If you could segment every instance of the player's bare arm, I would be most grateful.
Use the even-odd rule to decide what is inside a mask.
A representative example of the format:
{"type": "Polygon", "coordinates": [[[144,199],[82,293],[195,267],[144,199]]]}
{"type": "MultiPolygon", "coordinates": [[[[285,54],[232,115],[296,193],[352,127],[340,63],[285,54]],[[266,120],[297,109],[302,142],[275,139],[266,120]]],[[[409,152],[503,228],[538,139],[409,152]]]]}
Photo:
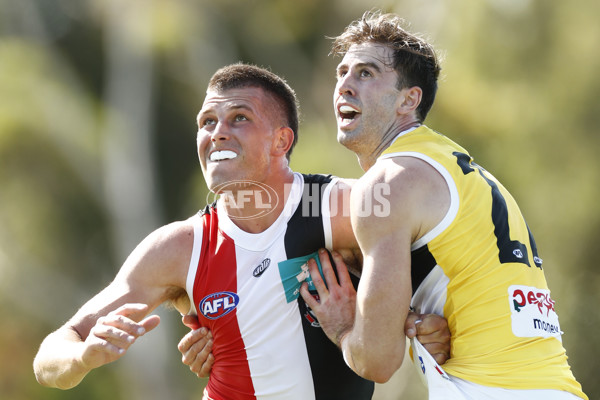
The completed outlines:
{"type": "Polygon", "coordinates": [[[93,369],[121,358],[137,338],[155,328],[159,322],[159,316],[147,316],[160,304],[167,301],[175,301],[177,309],[185,307],[184,292],[187,269],[192,246],[193,234],[191,226],[185,222],[179,222],[162,227],[151,234],[132,252],[111,284],[86,303],[67,323],[51,334],[43,341],[34,362],[34,371],[39,382],[43,385],[65,389],[75,386],[93,369]]]}
{"type": "Polygon", "coordinates": [[[386,382],[403,362],[405,342],[404,325],[408,313],[411,293],[410,274],[410,247],[412,242],[435,226],[446,212],[443,208],[445,189],[442,177],[425,163],[416,159],[403,156],[402,160],[391,160],[375,165],[354,187],[352,193],[352,224],[364,256],[363,270],[358,291],[354,324],[337,322],[332,324],[337,331],[328,332],[329,319],[336,320],[348,313],[342,312],[345,304],[335,301],[335,295],[327,302],[317,306],[317,316],[328,336],[341,345],[349,365],[363,377],[380,382],[386,382]],[[389,215],[376,214],[365,207],[367,196],[373,195],[373,188],[379,185],[389,185],[389,196],[395,200],[389,202],[389,215]],[[423,203],[432,205],[429,210],[423,211],[423,203]],[[441,208],[438,200],[428,200],[436,196],[441,199],[441,208]],[[345,325],[353,328],[341,332],[345,325]],[[425,186],[422,182],[432,182],[425,186]]]}
{"type": "Polygon", "coordinates": [[[352,224],[364,256],[363,273],[357,293],[357,312],[354,326],[347,336],[344,349],[354,364],[356,372],[379,382],[386,382],[401,365],[404,355],[405,339],[403,327],[407,316],[412,292],[410,276],[410,256],[411,244],[438,224],[446,213],[447,189],[441,176],[427,164],[420,160],[408,157],[400,157],[377,163],[355,187],[352,196],[352,224]],[[378,217],[373,213],[364,213],[364,200],[375,185],[389,185],[390,201],[390,212],[388,217],[378,217]],[[367,338],[362,344],[359,338],[367,338]]]}

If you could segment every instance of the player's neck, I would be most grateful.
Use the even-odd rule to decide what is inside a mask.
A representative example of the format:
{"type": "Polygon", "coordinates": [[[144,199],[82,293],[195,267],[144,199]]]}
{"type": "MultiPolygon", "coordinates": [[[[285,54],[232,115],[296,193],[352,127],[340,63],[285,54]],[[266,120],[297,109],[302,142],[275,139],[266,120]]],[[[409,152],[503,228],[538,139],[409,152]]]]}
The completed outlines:
{"type": "Polygon", "coordinates": [[[294,179],[293,171],[288,168],[287,171],[269,177],[262,182],[257,182],[240,187],[220,199],[223,203],[225,209],[229,217],[235,225],[242,230],[249,233],[261,233],[268,229],[279,217],[283,211],[287,202],[294,179]]]}
{"type": "MultiPolygon", "coordinates": [[[[416,121],[408,121],[410,122],[405,122],[388,131],[383,135],[371,151],[356,152],[361,169],[366,172],[373,166],[384,151],[393,144],[398,135],[420,126],[420,122],[416,121]]],[[[367,146],[364,147],[368,150],[367,146]]]]}

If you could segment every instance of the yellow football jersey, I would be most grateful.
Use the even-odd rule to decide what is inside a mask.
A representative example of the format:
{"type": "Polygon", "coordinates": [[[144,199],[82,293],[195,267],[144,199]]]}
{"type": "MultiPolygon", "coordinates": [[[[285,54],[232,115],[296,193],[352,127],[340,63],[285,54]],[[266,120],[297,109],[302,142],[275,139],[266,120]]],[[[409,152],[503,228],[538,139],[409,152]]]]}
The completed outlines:
{"type": "Polygon", "coordinates": [[[481,385],[517,389],[553,389],[567,391],[586,399],[581,387],[571,372],[561,340],[561,330],[533,237],[513,197],[491,174],[473,162],[467,151],[446,137],[423,125],[413,130],[402,133],[378,160],[403,156],[414,157],[429,163],[444,177],[450,190],[451,204],[447,214],[440,224],[413,244],[411,272],[413,283],[412,305],[417,312],[441,314],[446,318],[451,332],[451,357],[443,367],[447,373],[481,385]]]}

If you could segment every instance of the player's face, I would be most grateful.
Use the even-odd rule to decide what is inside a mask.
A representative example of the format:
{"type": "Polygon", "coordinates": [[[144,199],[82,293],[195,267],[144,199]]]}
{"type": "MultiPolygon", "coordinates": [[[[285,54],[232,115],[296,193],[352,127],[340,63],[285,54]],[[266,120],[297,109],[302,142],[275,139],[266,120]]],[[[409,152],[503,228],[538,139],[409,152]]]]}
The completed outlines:
{"type": "Polygon", "coordinates": [[[209,189],[213,191],[221,185],[235,181],[250,180],[262,182],[263,177],[268,171],[269,161],[274,143],[276,127],[272,120],[274,104],[272,99],[266,95],[261,88],[246,88],[232,89],[220,92],[208,92],[197,118],[198,129],[197,138],[198,155],[203,173],[209,189]]]}
{"type": "Polygon", "coordinates": [[[345,146],[356,152],[363,151],[372,147],[376,148],[387,133],[397,128],[397,109],[400,103],[400,92],[397,88],[398,75],[391,66],[392,54],[392,49],[383,45],[372,43],[364,43],[359,45],[352,45],[337,68],[337,83],[334,91],[333,100],[338,129],[338,141],[345,146]]]}

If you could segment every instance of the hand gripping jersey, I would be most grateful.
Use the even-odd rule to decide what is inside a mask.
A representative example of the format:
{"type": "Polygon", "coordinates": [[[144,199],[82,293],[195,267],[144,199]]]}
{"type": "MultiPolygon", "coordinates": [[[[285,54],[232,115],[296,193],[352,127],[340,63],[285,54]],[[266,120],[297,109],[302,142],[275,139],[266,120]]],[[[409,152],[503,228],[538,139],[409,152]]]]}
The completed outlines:
{"type": "Polygon", "coordinates": [[[281,399],[312,400],[371,399],[374,389],[374,384],[361,378],[347,367],[339,350],[325,335],[301,297],[291,300],[286,296],[278,263],[312,253],[321,247],[331,248],[331,232],[329,206],[329,193],[334,183],[329,176],[313,175],[304,176],[296,173],[290,194],[283,211],[274,224],[262,233],[253,234],[240,230],[228,216],[220,204],[209,206],[194,218],[194,247],[188,275],[187,291],[201,324],[211,330],[214,338],[213,353],[215,360],[205,392],[208,398],[218,400],[281,399]]]}
{"type": "Polygon", "coordinates": [[[465,150],[444,136],[424,126],[403,132],[378,160],[407,156],[421,159],[437,170],[447,182],[451,199],[449,211],[441,223],[413,244],[411,269],[413,293],[412,305],[419,313],[436,313],[447,318],[451,335],[451,357],[443,367],[448,374],[480,385],[513,389],[553,389],[572,393],[582,398],[587,398],[571,372],[561,340],[561,331],[553,300],[548,289],[533,237],[514,199],[492,175],[474,162],[465,150]]]}

